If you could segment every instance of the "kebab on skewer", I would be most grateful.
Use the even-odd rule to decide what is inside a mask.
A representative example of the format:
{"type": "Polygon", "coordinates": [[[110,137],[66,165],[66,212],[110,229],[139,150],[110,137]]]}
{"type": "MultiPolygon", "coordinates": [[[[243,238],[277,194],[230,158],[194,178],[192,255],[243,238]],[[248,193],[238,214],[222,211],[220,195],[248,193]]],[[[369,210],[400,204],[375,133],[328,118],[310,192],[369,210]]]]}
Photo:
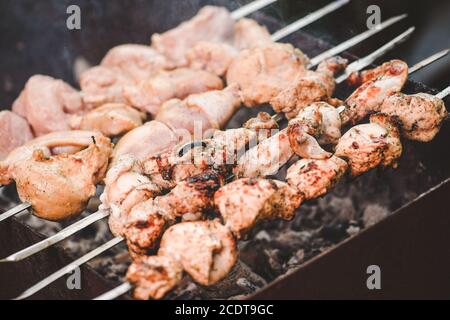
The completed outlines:
{"type": "MultiPolygon", "coordinates": [[[[117,235],[124,236],[127,240],[129,247],[133,255],[145,253],[153,249],[154,244],[157,239],[156,235],[162,233],[164,223],[155,223],[155,219],[161,216],[160,210],[164,211],[163,207],[156,209],[153,206],[154,200],[150,199],[151,206],[137,204],[132,208],[130,212],[117,216],[112,215],[110,219],[111,230],[117,235]],[[137,246],[138,252],[135,251],[137,246]]],[[[278,205],[278,213],[282,215],[286,218],[292,217],[294,209],[300,205],[302,197],[293,192],[290,187],[286,188],[289,185],[281,183],[263,184],[257,187],[258,192],[254,193],[254,197],[261,199],[271,198],[274,199],[283,199],[286,201],[275,201],[278,205]],[[296,205],[289,205],[293,201],[296,205]],[[287,209],[292,207],[292,211],[287,209]]],[[[226,222],[226,226],[240,238],[242,231],[252,227],[258,220],[273,217],[267,212],[259,211],[259,209],[251,210],[250,208],[260,208],[251,203],[249,210],[240,215],[233,214],[233,218],[226,214],[223,218],[226,222]],[[228,224],[227,217],[230,217],[231,225],[228,224]],[[238,227],[232,225],[238,221],[238,227]]],[[[289,146],[279,149],[287,155],[281,155],[279,151],[274,147],[279,145],[279,138],[272,140],[269,138],[262,143],[269,142],[269,145],[261,148],[261,144],[254,148],[261,157],[266,157],[273,161],[277,157],[281,157],[283,160],[275,162],[271,167],[276,172],[267,172],[261,175],[270,175],[276,173],[289,159],[293,157],[295,146],[288,150],[289,146]]],[[[244,162],[237,163],[239,173],[244,177],[248,174],[245,185],[252,185],[252,179],[256,180],[254,172],[264,172],[266,163],[254,158],[246,158],[245,168],[248,168],[250,163],[255,167],[259,167],[262,169],[250,170],[243,170],[239,168],[244,162]]],[[[241,190],[241,192],[228,192],[234,194],[238,197],[244,197],[248,199],[252,196],[249,191],[241,190]]],[[[329,166],[333,164],[340,168],[334,173],[344,172],[346,167],[333,158],[329,166]]],[[[223,206],[230,206],[234,203],[233,199],[226,199],[223,206]]],[[[326,159],[332,156],[326,152],[326,156],[316,158],[326,159]]],[[[384,165],[389,165],[389,159],[384,159],[384,165]]],[[[386,143],[394,143],[394,137],[386,143]]],[[[396,158],[400,154],[393,154],[391,158],[396,158]]],[[[299,155],[306,156],[303,150],[299,155]]],[[[136,196],[131,199],[137,200],[136,196]]],[[[171,190],[176,193],[176,189],[171,190]]],[[[386,153],[381,156],[386,156],[386,153]]],[[[312,154],[313,157],[317,155],[312,154]]]]}
{"type": "MultiPolygon", "coordinates": [[[[301,160],[289,168],[287,178],[289,187],[297,188],[297,192],[301,195],[300,199],[311,199],[322,195],[341,178],[348,167],[352,176],[359,175],[378,166],[395,166],[402,153],[399,130],[394,119],[384,114],[375,114],[370,117],[371,123],[357,126],[349,130],[345,135],[340,138],[336,148],[336,155],[326,160],[308,159],[301,160]]],[[[215,200],[226,226],[239,238],[260,219],[289,217],[289,204],[286,200],[286,190],[275,183],[267,184],[265,180],[250,179],[246,178],[231,183],[224,187],[216,193],[215,200]],[[251,201],[252,197],[251,187],[256,185],[253,199],[260,200],[284,199],[281,203],[288,205],[284,210],[280,210],[280,203],[274,201],[272,207],[266,204],[258,206],[251,201]],[[271,187],[278,192],[270,192],[271,187]],[[261,193],[267,195],[261,198],[261,193]]],[[[152,278],[157,280],[154,284],[160,285],[164,283],[152,269],[145,269],[152,264],[153,259],[166,259],[163,252],[156,257],[138,259],[129,270],[128,279],[135,284],[139,284],[136,297],[158,297],[158,294],[146,277],[139,279],[136,275],[146,275],[145,271],[150,271],[152,278]]],[[[164,292],[169,291],[171,286],[164,286],[164,292]]],[[[178,252],[178,259],[184,254],[178,252]]],[[[192,256],[193,262],[197,261],[192,256]]],[[[171,285],[176,282],[172,280],[171,285]]]]}
{"type": "MultiPolygon", "coordinates": [[[[343,176],[347,168],[346,161],[334,156],[325,160],[302,159],[303,163],[294,164],[289,170],[288,183],[271,179],[259,178],[242,178],[228,184],[217,191],[214,196],[214,202],[224,222],[223,226],[217,221],[190,222],[178,224],[168,229],[162,238],[160,248],[157,256],[151,256],[137,257],[128,270],[127,278],[134,287],[134,297],[138,299],[160,299],[171,290],[180,282],[184,270],[195,282],[206,286],[214,284],[223,279],[231,270],[237,259],[236,247],[234,238],[240,239],[261,220],[272,219],[292,219],[295,211],[305,199],[310,199],[321,195],[343,176]],[[209,244],[208,239],[215,239],[213,248],[195,242],[197,235],[202,235],[203,244],[209,244]],[[215,226],[212,231],[211,225],[215,226]]],[[[393,137],[386,140],[387,144],[394,143],[395,147],[399,142],[399,134],[395,142],[393,137]]],[[[400,154],[396,153],[391,156],[386,154],[382,156],[384,160],[393,159],[400,154]]],[[[348,139],[343,137],[343,143],[348,139]]],[[[381,162],[374,161],[374,165],[381,162]]],[[[363,151],[366,146],[362,145],[363,151]]]]}

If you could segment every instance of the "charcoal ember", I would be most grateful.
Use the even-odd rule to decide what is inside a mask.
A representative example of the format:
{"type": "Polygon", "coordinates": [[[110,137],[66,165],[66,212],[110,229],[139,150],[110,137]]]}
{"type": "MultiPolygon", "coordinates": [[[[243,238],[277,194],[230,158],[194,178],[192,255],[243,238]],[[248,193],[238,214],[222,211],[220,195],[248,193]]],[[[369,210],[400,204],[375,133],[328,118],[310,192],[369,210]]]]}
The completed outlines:
{"type": "Polygon", "coordinates": [[[241,260],[245,263],[256,273],[261,276],[267,281],[271,280],[278,276],[279,274],[283,272],[283,261],[280,250],[275,247],[273,242],[261,241],[250,241],[241,249],[240,256],[241,260]]]}
{"type": "Polygon", "coordinates": [[[243,262],[239,260],[228,276],[216,285],[209,287],[201,287],[200,295],[205,299],[212,299],[229,298],[239,296],[245,296],[267,285],[267,282],[259,275],[252,271],[252,269],[243,262]]]}
{"type": "Polygon", "coordinates": [[[329,241],[336,242],[340,241],[344,239],[348,236],[347,231],[349,224],[348,222],[337,222],[339,223],[335,223],[324,225],[320,232],[320,235],[325,239],[329,241]]]}
{"type": "Polygon", "coordinates": [[[280,249],[281,252],[288,251],[294,251],[299,248],[303,247],[311,240],[312,236],[311,232],[305,231],[299,232],[292,230],[287,230],[284,232],[280,232],[274,240],[274,246],[280,249]]]}
{"type": "Polygon", "coordinates": [[[349,221],[355,217],[356,211],[352,202],[350,198],[339,198],[333,195],[328,196],[318,200],[318,204],[320,211],[324,214],[322,221],[326,222],[341,221],[349,221]]]}
{"type": "Polygon", "coordinates": [[[291,257],[287,263],[288,268],[297,267],[303,263],[305,258],[305,251],[304,249],[300,249],[291,257]]]}
{"type": "Polygon", "coordinates": [[[363,223],[366,228],[371,226],[374,225],[382,220],[387,217],[388,213],[387,209],[377,204],[373,204],[369,205],[365,208],[363,213],[362,218],[363,223]]]}
{"type": "Polygon", "coordinates": [[[354,236],[360,232],[361,230],[362,229],[358,226],[352,225],[350,225],[347,229],[346,231],[349,236],[354,236]]]}
{"type": "Polygon", "coordinates": [[[131,262],[131,259],[127,251],[121,246],[121,251],[116,254],[114,252],[110,252],[100,257],[98,257],[89,262],[88,264],[104,277],[109,280],[117,282],[125,282],[125,275],[131,262]]]}
{"type": "Polygon", "coordinates": [[[172,292],[167,295],[165,299],[168,300],[197,300],[201,299],[202,295],[201,294],[202,289],[192,281],[189,277],[185,277],[182,281],[172,292]]]}

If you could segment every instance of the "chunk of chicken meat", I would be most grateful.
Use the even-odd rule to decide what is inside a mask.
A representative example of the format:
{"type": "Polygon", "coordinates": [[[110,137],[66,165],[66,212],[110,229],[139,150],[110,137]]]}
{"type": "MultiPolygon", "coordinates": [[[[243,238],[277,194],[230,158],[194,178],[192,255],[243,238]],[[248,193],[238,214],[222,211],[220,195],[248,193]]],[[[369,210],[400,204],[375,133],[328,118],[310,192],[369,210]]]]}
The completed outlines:
{"type": "Polygon", "coordinates": [[[230,129],[223,131],[215,131],[212,139],[218,149],[222,146],[227,149],[227,155],[232,154],[239,159],[240,155],[239,152],[245,151],[246,147],[252,148],[270,137],[275,131],[278,132],[278,124],[268,113],[260,112],[256,117],[252,118],[245,123],[242,128],[230,129]]]}
{"type": "Polygon", "coordinates": [[[11,151],[20,146],[33,139],[33,135],[29,126],[26,120],[15,113],[10,111],[0,111],[0,130],[1,134],[0,145],[0,160],[5,159],[11,151]]]}
{"type": "Polygon", "coordinates": [[[105,188],[103,193],[100,198],[101,202],[100,210],[110,210],[109,226],[112,233],[116,236],[121,235],[125,226],[126,220],[132,208],[138,204],[161,194],[162,190],[145,175],[142,163],[136,159],[131,155],[123,155],[118,158],[116,162],[108,171],[105,180],[105,188]]]}
{"type": "Polygon", "coordinates": [[[177,130],[179,136],[194,135],[196,132],[205,134],[209,130],[217,130],[224,127],[240,106],[241,102],[238,85],[231,85],[223,90],[210,91],[204,93],[191,95],[184,100],[173,99],[163,105],[155,120],[162,122],[177,130]]]}
{"type": "MultiPolygon", "coordinates": [[[[386,63],[380,68],[384,71],[378,77],[363,83],[346,101],[346,109],[340,114],[344,124],[350,123],[354,124],[359,122],[371,113],[379,112],[382,104],[385,99],[390,96],[401,91],[408,77],[408,67],[405,62],[398,60],[393,60],[386,63]]],[[[378,75],[378,71],[374,74],[378,75]]]]}
{"type": "Polygon", "coordinates": [[[184,68],[180,68],[172,71],[162,71],[157,74],[142,81],[136,86],[126,86],[123,92],[127,102],[132,106],[156,116],[164,103],[171,99],[183,99],[192,94],[201,93],[213,90],[219,90],[223,89],[223,83],[221,79],[213,74],[206,71],[184,68]]]}
{"type": "Polygon", "coordinates": [[[182,23],[177,27],[162,34],[156,34],[152,36],[152,47],[165,56],[177,67],[183,67],[187,65],[186,52],[196,44],[201,41],[232,43],[234,34],[234,21],[229,12],[224,8],[212,6],[205,6],[199,11],[197,15],[190,20],[182,23]]]}
{"type": "Polygon", "coordinates": [[[110,50],[104,58],[99,66],[94,67],[81,74],[80,81],[80,85],[83,92],[83,99],[86,104],[93,107],[97,107],[107,103],[126,103],[123,91],[125,87],[134,86],[159,72],[164,69],[169,69],[173,67],[171,63],[162,55],[148,46],[133,44],[124,44],[116,47],[110,50]]]}
{"type": "Polygon", "coordinates": [[[361,85],[366,82],[375,80],[381,77],[392,73],[395,75],[398,71],[395,70],[400,67],[399,71],[404,70],[404,62],[397,60],[392,60],[387,62],[386,62],[381,65],[376,67],[372,69],[364,70],[360,72],[353,72],[347,79],[348,84],[356,87],[361,85]]]}
{"type": "Polygon", "coordinates": [[[288,119],[294,118],[300,111],[310,104],[319,101],[327,101],[332,97],[335,87],[335,82],[334,75],[338,72],[346,68],[348,61],[340,57],[335,57],[326,60],[319,65],[316,71],[307,71],[290,84],[275,97],[270,102],[274,110],[278,113],[283,112],[288,119]]]}
{"type": "Polygon", "coordinates": [[[343,135],[336,147],[335,155],[347,161],[349,165],[352,176],[357,176],[379,166],[385,167],[390,166],[396,167],[398,160],[402,153],[402,148],[399,131],[394,122],[388,116],[381,114],[375,114],[370,117],[370,123],[356,126],[352,128],[343,135]]]}
{"type": "Polygon", "coordinates": [[[223,184],[223,177],[213,171],[209,171],[189,178],[179,183],[171,192],[166,195],[150,199],[133,207],[129,215],[126,219],[125,229],[122,231],[127,240],[128,246],[133,255],[139,255],[146,254],[152,250],[165,229],[168,225],[174,223],[178,218],[187,221],[199,220],[203,217],[203,213],[213,208],[213,195],[223,184]]]}
{"type": "Polygon", "coordinates": [[[138,160],[142,160],[168,151],[178,144],[179,140],[174,130],[162,122],[156,121],[151,121],[129,132],[121,138],[114,148],[112,163],[114,164],[121,155],[131,154],[138,160]]]}
{"type": "Polygon", "coordinates": [[[240,50],[269,45],[272,44],[271,36],[265,27],[261,26],[254,20],[245,18],[238,21],[235,25],[234,45],[228,43],[218,42],[202,41],[193,46],[186,54],[186,58],[190,67],[196,69],[206,70],[215,74],[221,77],[225,75],[232,61],[238,54],[240,50]]]}
{"type": "Polygon", "coordinates": [[[227,74],[227,84],[238,83],[242,91],[242,96],[244,104],[248,107],[252,107],[261,104],[268,103],[282,91],[290,85],[299,77],[305,74],[306,70],[305,66],[308,62],[307,57],[299,50],[288,44],[274,43],[264,47],[260,47],[241,51],[231,64],[227,74]]]}
{"type": "Polygon", "coordinates": [[[126,76],[126,77],[131,79],[134,83],[138,83],[164,69],[169,69],[173,67],[166,57],[149,46],[136,44],[124,44],[113,48],[108,52],[101,62],[101,66],[118,71],[126,76]]]}
{"type": "Polygon", "coordinates": [[[420,93],[412,95],[406,95],[399,93],[386,98],[381,107],[380,112],[396,118],[400,124],[400,129],[403,136],[408,139],[424,142],[428,142],[432,140],[439,131],[443,121],[447,118],[448,114],[443,101],[435,96],[424,93],[420,93]]]}
{"type": "Polygon", "coordinates": [[[302,201],[302,195],[285,183],[280,181],[255,178],[247,178],[234,181],[218,190],[214,197],[214,202],[220,213],[226,225],[238,239],[242,238],[258,221],[279,218],[289,220],[293,218],[295,209],[299,207],[302,201]]]}
{"type": "Polygon", "coordinates": [[[222,280],[231,270],[235,264],[237,259],[237,253],[236,244],[232,234],[229,230],[218,221],[208,221],[188,222],[175,225],[166,231],[161,241],[160,248],[158,254],[160,256],[170,257],[181,264],[185,272],[188,273],[193,280],[201,285],[208,286],[215,284],[222,280]]]}
{"type": "Polygon", "coordinates": [[[183,271],[189,274],[193,280],[202,285],[212,285],[220,281],[231,271],[237,260],[237,253],[235,241],[229,230],[217,221],[203,221],[199,222],[184,222],[171,227],[165,233],[162,239],[160,249],[157,256],[138,257],[129,268],[127,275],[127,280],[134,285],[133,297],[141,300],[156,299],[161,299],[179,284],[183,275],[183,271]]]}
{"type": "Polygon", "coordinates": [[[240,50],[249,49],[259,47],[263,47],[274,44],[270,34],[266,27],[259,25],[254,19],[243,18],[236,22],[235,26],[234,47],[240,50]]]}
{"type": "Polygon", "coordinates": [[[85,109],[80,94],[74,89],[63,81],[42,75],[34,75],[27,82],[24,89],[13,105],[12,110],[26,119],[32,128],[34,133],[38,136],[57,131],[65,131],[70,130],[69,121],[70,114],[84,113],[85,109]]]}
{"type": "Polygon", "coordinates": [[[80,85],[83,95],[83,99],[84,103],[92,108],[100,106],[109,103],[126,103],[126,99],[123,95],[123,89],[127,86],[135,85],[131,79],[117,70],[101,66],[96,66],[82,73],[80,77],[80,85]]]}
{"type": "Polygon", "coordinates": [[[341,136],[341,120],[339,110],[325,102],[318,102],[308,106],[301,110],[299,114],[296,117],[289,121],[289,126],[293,126],[295,124],[300,124],[301,128],[307,133],[317,139],[320,144],[336,144],[341,136]]]}
{"type": "Polygon", "coordinates": [[[186,53],[186,58],[188,62],[188,66],[193,69],[200,70],[205,70],[221,77],[225,76],[230,65],[239,52],[236,48],[229,44],[225,43],[209,42],[203,41],[198,43],[186,53]]]}
{"type": "Polygon", "coordinates": [[[34,212],[37,216],[48,220],[57,221],[69,218],[81,212],[85,207],[88,201],[95,193],[96,189],[95,185],[103,180],[112,150],[112,146],[109,139],[96,132],[79,131],[53,133],[31,141],[11,152],[7,159],[0,163],[0,184],[6,184],[15,180],[18,193],[21,200],[31,204],[34,212]],[[81,151],[71,154],[51,155],[51,148],[68,146],[84,147],[81,151]]]}
{"type": "Polygon", "coordinates": [[[147,158],[144,162],[144,172],[156,184],[162,189],[170,189],[176,186],[176,184],[194,175],[200,174],[213,168],[215,170],[225,175],[231,174],[231,170],[236,164],[237,159],[241,156],[240,152],[245,149],[245,147],[265,140],[271,135],[265,131],[270,131],[269,125],[277,125],[269,115],[261,113],[258,117],[258,122],[253,122],[251,129],[243,128],[231,129],[223,131],[215,131],[212,138],[203,140],[201,145],[195,145],[181,156],[177,153],[182,149],[178,146],[167,152],[157,156],[147,158]]]}
{"type": "Polygon", "coordinates": [[[167,153],[149,158],[144,161],[144,171],[146,175],[150,177],[152,181],[162,189],[168,190],[174,188],[178,183],[187,179],[192,176],[204,173],[213,169],[225,175],[229,173],[229,169],[228,164],[234,165],[235,159],[231,151],[229,155],[227,147],[222,141],[217,141],[209,139],[203,141],[203,144],[192,148],[181,156],[176,152],[179,148],[175,148],[167,153]]]}
{"type": "Polygon", "coordinates": [[[126,133],[142,125],[146,115],[129,106],[124,104],[106,104],[83,115],[74,115],[70,120],[71,128],[75,130],[98,131],[108,137],[118,136],[126,133]]]}
{"type": "Polygon", "coordinates": [[[235,169],[235,174],[239,177],[244,177],[251,178],[261,176],[263,177],[273,175],[296,154],[304,158],[323,159],[329,158],[331,154],[322,149],[316,140],[305,132],[299,124],[295,124],[283,130],[264,141],[248,151],[240,158],[235,169]]]}
{"type": "Polygon", "coordinates": [[[298,161],[288,169],[286,179],[289,185],[303,195],[304,200],[308,200],[317,198],[327,193],[344,174],[348,167],[347,163],[343,160],[334,156],[326,160],[303,159],[298,161]]]}
{"type": "Polygon", "coordinates": [[[126,277],[128,281],[134,286],[133,294],[133,298],[139,300],[148,300],[153,299],[157,300],[161,299],[174,288],[182,280],[183,272],[183,266],[177,261],[170,257],[160,256],[142,256],[136,258],[129,268],[126,277]]]}
{"type": "Polygon", "coordinates": [[[259,132],[260,131],[271,131],[279,128],[277,121],[269,114],[265,112],[259,112],[257,116],[257,117],[252,118],[246,122],[243,126],[245,128],[259,132]]]}

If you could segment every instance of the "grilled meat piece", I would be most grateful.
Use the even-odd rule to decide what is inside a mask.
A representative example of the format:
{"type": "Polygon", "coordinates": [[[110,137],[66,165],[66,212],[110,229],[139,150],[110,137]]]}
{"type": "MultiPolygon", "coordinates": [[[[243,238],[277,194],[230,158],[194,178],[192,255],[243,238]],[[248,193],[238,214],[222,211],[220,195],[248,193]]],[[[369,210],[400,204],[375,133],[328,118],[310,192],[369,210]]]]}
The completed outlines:
{"type": "Polygon", "coordinates": [[[251,107],[269,102],[299,77],[305,74],[306,70],[305,66],[309,61],[302,52],[289,44],[274,43],[264,47],[260,47],[241,51],[231,64],[227,74],[227,84],[238,83],[242,91],[243,102],[247,107],[251,107]]]}
{"type": "Polygon", "coordinates": [[[63,81],[42,75],[35,75],[28,80],[23,91],[14,103],[12,109],[13,111],[26,119],[32,128],[34,133],[38,136],[53,132],[70,130],[69,121],[70,114],[83,113],[86,109],[82,102],[81,95],[74,89],[63,81]]]}
{"type": "Polygon", "coordinates": [[[209,286],[215,284],[224,278],[231,270],[235,264],[237,259],[237,251],[235,241],[230,231],[218,221],[203,221],[182,223],[175,225],[167,230],[162,238],[158,255],[172,258],[177,261],[182,265],[184,271],[189,274],[194,281],[202,285],[209,286]]]}
{"type": "Polygon", "coordinates": [[[223,184],[223,178],[212,170],[189,178],[181,182],[169,193],[163,196],[160,196],[137,205],[132,209],[126,220],[126,226],[123,232],[127,240],[128,246],[132,253],[137,255],[146,254],[153,249],[158,239],[165,229],[167,225],[171,224],[180,218],[187,221],[198,220],[203,217],[203,213],[209,210],[213,207],[213,195],[223,184]]]}
{"type": "Polygon", "coordinates": [[[334,156],[326,160],[302,159],[298,161],[288,169],[286,179],[289,185],[298,191],[304,198],[304,200],[314,199],[327,193],[344,174],[348,167],[347,163],[343,160],[334,156]]]}
{"type": "Polygon", "coordinates": [[[152,36],[152,47],[165,56],[177,67],[183,67],[187,65],[186,52],[196,44],[201,41],[232,43],[234,34],[234,21],[231,16],[229,11],[221,7],[209,6],[205,6],[199,11],[197,15],[190,20],[182,23],[177,27],[162,34],[156,34],[152,36]]]}
{"type": "Polygon", "coordinates": [[[322,159],[326,159],[332,156],[330,153],[322,149],[321,147],[315,138],[305,132],[302,124],[298,123],[294,123],[289,125],[288,130],[287,128],[291,148],[295,154],[303,158],[322,159]]]}
{"type": "Polygon", "coordinates": [[[94,67],[82,73],[80,80],[80,85],[83,92],[83,99],[86,104],[92,107],[97,107],[107,103],[123,103],[127,102],[124,96],[124,88],[131,86],[135,86],[139,83],[154,75],[161,70],[173,68],[172,64],[162,55],[148,46],[133,44],[124,44],[116,47],[110,50],[104,58],[99,66],[94,67]]]}
{"type": "Polygon", "coordinates": [[[183,272],[183,267],[179,262],[170,257],[160,256],[142,256],[134,260],[134,261],[129,268],[126,276],[128,281],[134,286],[133,297],[139,300],[148,300],[153,299],[157,300],[161,299],[177,285],[182,280],[183,272]]]}
{"type": "Polygon", "coordinates": [[[131,78],[128,77],[117,70],[108,68],[103,66],[98,66],[91,68],[81,74],[80,79],[80,85],[83,95],[83,100],[85,104],[92,108],[100,106],[109,103],[126,103],[126,100],[123,95],[123,89],[127,86],[135,85],[131,78]]]}
{"type": "Polygon", "coordinates": [[[225,76],[232,61],[237,56],[239,52],[236,48],[229,44],[224,43],[201,41],[194,46],[185,54],[190,68],[198,70],[205,70],[221,77],[225,76]]]}
{"type": "Polygon", "coordinates": [[[236,85],[232,85],[222,90],[211,91],[203,93],[191,95],[184,100],[173,99],[163,105],[155,120],[162,122],[177,130],[179,136],[186,136],[194,135],[195,132],[205,133],[209,130],[215,130],[223,128],[240,106],[241,102],[239,92],[239,87],[236,85]]]}
{"type": "Polygon", "coordinates": [[[383,76],[391,74],[394,75],[398,74],[400,72],[404,72],[405,65],[403,61],[397,60],[391,60],[380,65],[372,69],[364,70],[360,72],[354,72],[348,77],[347,82],[351,85],[356,87],[361,85],[366,82],[375,80],[383,76]]]}
{"type": "Polygon", "coordinates": [[[237,252],[234,238],[228,229],[216,221],[184,222],[173,226],[164,233],[157,256],[140,256],[136,258],[128,270],[127,279],[134,287],[133,297],[141,300],[156,299],[161,299],[181,281],[183,272],[188,273],[194,281],[202,285],[212,285],[220,281],[231,271],[237,260],[237,252]]]}
{"type": "Polygon", "coordinates": [[[392,60],[379,67],[384,73],[374,72],[378,77],[363,83],[346,101],[346,109],[341,113],[341,117],[344,124],[350,123],[355,124],[363,119],[371,113],[379,112],[382,104],[385,99],[390,96],[401,91],[408,77],[408,67],[405,62],[398,60],[392,60]]]}
{"type": "Polygon", "coordinates": [[[114,164],[108,171],[105,180],[105,188],[103,193],[100,198],[102,203],[99,209],[106,210],[110,210],[109,224],[111,232],[116,236],[121,235],[125,226],[126,220],[132,208],[142,202],[160,195],[162,190],[147,177],[144,174],[144,170],[141,162],[136,159],[131,155],[121,155],[114,164]]]}
{"type": "Polygon", "coordinates": [[[225,226],[231,230],[235,236],[239,239],[247,233],[258,221],[279,218],[289,220],[293,218],[295,209],[299,207],[302,201],[302,196],[287,184],[276,180],[271,180],[256,178],[247,178],[238,180],[226,185],[216,192],[214,199],[215,204],[225,222],[225,226]]]}
{"type": "Polygon", "coordinates": [[[254,20],[244,18],[235,23],[235,31],[233,44],[221,42],[201,41],[194,45],[186,54],[186,58],[190,67],[196,69],[206,70],[220,76],[225,76],[232,61],[238,54],[240,50],[269,45],[272,44],[271,36],[265,27],[261,26],[254,20]]]}
{"type": "Polygon", "coordinates": [[[160,154],[172,149],[176,145],[178,144],[179,140],[175,132],[169,127],[161,122],[155,121],[151,121],[129,132],[121,138],[114,148],[112,164],[122,155],[129,154],[133,155],[136,159],[141,160],[160,154]]]}
{"type": "Polygon", "coordinates": [[[424,142],[428,142],[432,140],[439,131],[442,124],[448,115],[448,113],[442,100],[432,95],[421,93],[410,95],[405,95],[400,92],[385,99],[379,111],[395,118],[400,122],[400,129],[403,136],[408,139],[424,142]]]}
{"type": "Polygon", "coordinates": [[[101,62],[101,66],[115,70],[130,79],[135,83],[138,83],[150,77],[161,70],[173,68],[172,64],[168,60],[165,56],[161,54],[149,46],[136,44],[123,44],[125,45],[120,45],[113,48],[107,53],[101,62]]]}
{"type": "Polygon", "coordinates": [[[319,144],[336,144],[341,136],[341,120],[339,110],[325,102],[316,102],[302,109],[296,117],[289,121],[289,125],[299,124],[304,131],[318,140],[319,144]]]}
{"type": "Polygon", "coordinates": [[[259,112],[257,116],[257,117],[252,118],[246,122],[243,126],[243,127],[248,129],[257,131],[258,132],[262,130],[265,131],[269,131],[274,130],[279,128],[278,124],[268,113],[264,112],[259,112]]]}
{"type": "Polygon", "coordinates": [[[388,116],[381,114],[375,114],[370,117],[370,123],[356,126],[352,128],[343,135],[336,147],[335,155],[342,158],[348,162],[350,169],[351,176],[357,176],[370,170],[380,165],[384,167],[391,166],[396,167],[397,161],[400,157],[402,152],[402,148],[399,131],[395,123],[388,116]]]}
{"type": "Polygon", "coordinates": [[[95,193],[97,184],[103,180],[112,150],[111,140],[98,133],[85,131],[71,131],[69,132],[56,132],[33,140],[11,152],[7,159],[0,163],[0,183],[5,185],[15,179],[18,194],[21,200],[31,204],[34,212],[37,216],[48,220],[57,221],[69,218],[83,211],[88,201],[95,193]],[[69,146],[83,147],[83,149],[73,154],[67,154],[51,155],[51,149],[55,147],[66,147],[69,146]]]}
{"type": "Polygon", "coordinates": [[[297,123],[281,131],[269,138],[265,140],[245,153],[239,160],[235,170],[236,176],[249,178],[262,176],[263,177],[273,175],[296,154],[302,157],[308,158],[323,159],[329,158],[331,154],[323,150],[315,139],[306,133],[297,123]]]}
{"type": "Polygon", "coordinates": [[[11,151],[20,146],[33,139],[33,134],[26,120],[15,113],[10,111],[0,111],[0,130],[1,134],[0,145],[0,160],[5,159],[11,151]]]}
{"type": "Polygon", "coordinates": [[[235,23],[234,47],[239,50],[249,49],[258,47],[262,47],[273,44],[270,34],[266,27],[259,25],[254,19],[243,18],[235,23]]]}
{"type": "Polygon", "coordinates": [[[108,137],[118,136],[126,133],[142,125],[146,115],[129,106],[124,104],[106,104],[83,115],[74,115],[70,120],[71,128],[75,130],[98,131],[108,137]]]}
{"type": "Polygon", "coordinates": [[[127,102],[132,106],[156,116],[160,110],[162,105],[169,100],[174,98],[183,99],[192,94],[205,92],[213,90],[219,90],[223,89],[223,83],[221,79],[210,72],[185,68],[181,68],[171,71],[162,71],[151,77],[147,77],[136,86],[126,86],[123,92],[127,102]]]}
{"type": "Polygon", "coordinates": [[[275,97],[270,102],[274,110],[278,113],[283,112],[289,120],[290,119],[296,117],[299,112],[307,106],[312,103],[320,101],[327,101],[332,97],[335,87],[335,82],[334,75],[338,72],[346,68],[348,61],[340,57],[333,57],[321,63],[318,67],[316,71],[307,71],[290,84],[275,97]]]}

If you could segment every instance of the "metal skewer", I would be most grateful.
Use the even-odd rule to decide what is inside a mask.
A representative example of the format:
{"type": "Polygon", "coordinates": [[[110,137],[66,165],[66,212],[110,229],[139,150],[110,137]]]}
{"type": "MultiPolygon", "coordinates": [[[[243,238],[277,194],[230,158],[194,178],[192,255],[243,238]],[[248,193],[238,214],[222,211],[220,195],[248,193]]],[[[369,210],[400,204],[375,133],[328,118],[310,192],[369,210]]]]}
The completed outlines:
{"type": "Polygon", "coordinates": [[[384,55],[388,51],[394,48],[394,47],[408,39],[410,35],[414,32],[415,28],[416,27],[412,27],[407,30],[375,51],[371,54],[352,63],[346,68],[345,72],[341,76],[336,79],[337,84],[344,82],[353,72],[359,71],[375,62],[375,60],[384,55]]]}
{"type": "MultiPolygon", "coordinates": [[[[46,286],[50,284],[61,276],[61,272],[70,272],[64,270],[68,267],[63,268],[55,273],[59,276],[56,278],[52,275],[38,283],[25,292],[32,292],[32,294],[37,292],[46,286]]],[[[110,297],[114,298],[120,296],[132,288],[130,287],[126,287],[125,284],[109,292],[106,296],[105,294],[97,299],[106,300],[110,297]],[[129,288],[126,290],[124,289],[129,288]]],[[[441,53],[435,54],[417,63],[416,65],[420,65],[420,68],[415,68],[408,73],[411,74],[443,57],[441,53]]],[[[88,253],[89,257],[88,261],[97,255],[101,254],[104,250],[93,252],[97,250],[97,249],[92,252],[88,253]]],[[[202,141],[198,141],[189,144],[184,147],[186,148],[192,145],[197,146],[202,146],[202,141]]],[[[123,242],[123,238],[120,237],[116,238],[117,243],[123,242]]],[[[87,258],[83,257],[76,261],[79,261],[87,258]]],[[[20,296],[24,296],[29,297],[25,293],[20,296]]]]}
{"type": "Polygon", "coordinates": [[[113,247],[122,242],[125,239],[121,237],[116,237],[80,258],[63,268],[52,274],[32,287],[23,292],[21,295],[13,300],[22,300],[27,298],[33,295],[60,278],[66,274],[71,272],[85,263],[98,256],[113,247]]]}
{"type": "Polygon", "coordinates": [[[450,86],[448,86],[448,87],[441,91],[440,93],[436,94],[436,97],[440,99],[444,99],[446,97],[450,94],[450,86]]]}
{"type": "Polygon", "coordinates": [[[368,30],[328,50],[311,59],[308,67],[311,68],[315,67],[323,61],[327,59],[337,55],[358,44],[396,23],[404,19],[409,15],[403,14],[391,18],[378,25],[377,27],[368,30]]]}
{"type": "Polygon", "coordinates": [[[98,211],[92,214],[85,218],[78,221],[66,228],[62,230],[54,235],[35,244],[18,252],[11,255],[4,259],[0,260],[0,263],[11,262],[17,262],[22,260],[47,248],[65,239],[84,228],[110,215],[109,211],[98,211]]]}
{"type": "Polygon", "coordinates": [[[102,300],[104,301],[109,300],[113,300],[125,294],[133,288],[133,286],[128,282],[126,282],[121,285],[102,295],[92,300],[102,300]]]}
{"type": "Polygon", "coordinates": [[[276,0],[257,0],[248,4],[241,7],[241,8],[237,9],[231,13],[231,16],[234,20],[238,20],[255,12],[259,10],[276,2],[278,1],[276,0]]]}
{"type": "Polygon", "coordinates": [[[447,55],[450,51],[450,49],[445,49],[425,59],[420,62],[409,68],[409,72],[410,74],[433,62],[438,60],[447,55]]]}
{"type": "Polygon", "coordinates": [[[31,208],[31,204],[25,202],[15,207],[0,215],[0,222],[1,222],[15,215],[19,214],[19,213],[28,209],[31,208]]]}
{"type": "Polygon", "coordinates": [[[276,32],[272,36],[272,41],[278,41],[308,25],[314,22],[328,14],[333,12],[350,2],[350,0],[338,0],[314,12],[295,22],[290,24],[287,26],[276,32]]]}

